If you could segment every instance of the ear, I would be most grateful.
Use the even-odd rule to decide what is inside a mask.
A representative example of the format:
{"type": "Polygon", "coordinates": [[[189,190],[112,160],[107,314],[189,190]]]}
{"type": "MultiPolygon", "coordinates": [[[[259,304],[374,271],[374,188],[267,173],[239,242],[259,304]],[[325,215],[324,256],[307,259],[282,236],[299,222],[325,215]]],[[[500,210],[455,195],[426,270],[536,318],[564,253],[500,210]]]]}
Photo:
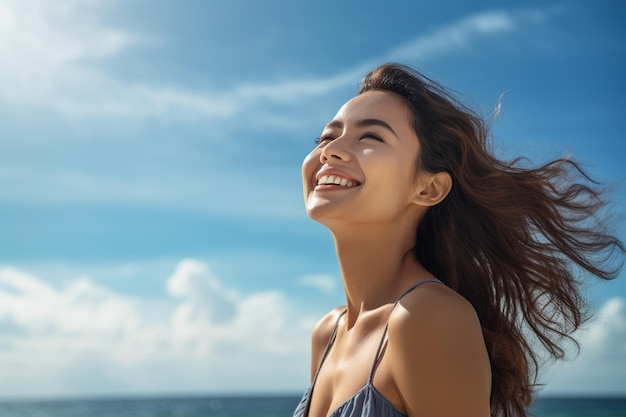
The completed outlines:
{"type": "Polygon", "coordinates": [[[434,174],[422,173],[422,178],[419,180],[417,192],[414,198],[413,202],[418,205],[431,207],[438,204],[446,198],[452,187],[452,177],[446,172],[441,172],[434,174]]]}

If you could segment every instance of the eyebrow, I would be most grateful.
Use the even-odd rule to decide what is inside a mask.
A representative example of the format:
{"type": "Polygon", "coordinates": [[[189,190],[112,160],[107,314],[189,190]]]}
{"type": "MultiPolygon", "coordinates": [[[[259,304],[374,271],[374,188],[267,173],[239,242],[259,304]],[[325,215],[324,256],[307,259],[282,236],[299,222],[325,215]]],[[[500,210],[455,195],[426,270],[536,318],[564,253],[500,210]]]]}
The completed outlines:
{"type": "MultiPolygon", "coordinates": [[[[398,137],[398,136],[391,126],[383,120],[374,118],[369,118],[365,119],[358,120],[355,124],[359,127],[378,126],[385,128],[390,131],[394,136],[398,137]]],[[[339,120],[334,120],[330,122],[324,127],[329,128],[343,128],[343,123],[339,120]]]]}

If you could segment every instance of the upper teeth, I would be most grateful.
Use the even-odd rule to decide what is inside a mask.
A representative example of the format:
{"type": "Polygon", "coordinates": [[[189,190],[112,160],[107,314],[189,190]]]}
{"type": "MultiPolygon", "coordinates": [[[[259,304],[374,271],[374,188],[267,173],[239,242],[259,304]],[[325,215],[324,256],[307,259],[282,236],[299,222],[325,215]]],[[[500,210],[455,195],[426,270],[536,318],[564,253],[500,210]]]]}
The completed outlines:
{"type": "Polygon", "coordinates": [[[357,183],[353,182],[341,177],[332,175],[326,175],[321,177],[318,181],[318,185],[327,184],[333,184],[342,186],[351,187],[357,185],[357,183]]]}

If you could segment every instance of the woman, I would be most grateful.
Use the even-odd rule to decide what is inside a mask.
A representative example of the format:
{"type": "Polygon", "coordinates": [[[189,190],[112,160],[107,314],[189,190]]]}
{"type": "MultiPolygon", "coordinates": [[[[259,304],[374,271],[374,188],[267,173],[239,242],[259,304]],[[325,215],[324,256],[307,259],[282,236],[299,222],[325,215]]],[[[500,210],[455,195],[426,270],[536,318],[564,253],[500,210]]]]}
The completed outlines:
{"type": "Polygon", "coordinates": [[[317,146],[303,162],[304,197],[308,216],[328,227],[334,238],[348,304],[331,312],[315,326],[312,343],[312,383],[293,416],[315,417],[380,416],[443,417],[466,416],[523,416],[532,399],[540,348],[554,358],[563,358],[562,344],[584,321],[584,302],[578,288],[578,272],[585,271],[604,279],[614,278],[620,268],[611,268],[611,255],[624,253],[624,246],[596,222],[594,216],[603,205],[599,195],[576,164],[563,158],[537,168],[522,168],[519,161],[501,162],[488,153],[484,122],[437,85],[410,68],[388,63],[367,74],[356,97],[346,103],[324,128],[317,146]]]}

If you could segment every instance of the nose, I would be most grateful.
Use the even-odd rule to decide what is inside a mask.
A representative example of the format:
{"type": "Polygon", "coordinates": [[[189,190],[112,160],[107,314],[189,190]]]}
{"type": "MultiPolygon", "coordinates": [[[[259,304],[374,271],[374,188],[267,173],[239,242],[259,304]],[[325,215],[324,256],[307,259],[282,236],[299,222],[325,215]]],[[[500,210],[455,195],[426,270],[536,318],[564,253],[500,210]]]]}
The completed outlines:
{"type": "Polygon", "coordinates": [[[345,162],[350,160],[350,155],[349,151],[346,147],[346,142],[341,138],[337,138],[330,142],[325,146],[322,149],[320,156],[320,160],[323,164],[330,160],[339,160],[345,162]]]}

